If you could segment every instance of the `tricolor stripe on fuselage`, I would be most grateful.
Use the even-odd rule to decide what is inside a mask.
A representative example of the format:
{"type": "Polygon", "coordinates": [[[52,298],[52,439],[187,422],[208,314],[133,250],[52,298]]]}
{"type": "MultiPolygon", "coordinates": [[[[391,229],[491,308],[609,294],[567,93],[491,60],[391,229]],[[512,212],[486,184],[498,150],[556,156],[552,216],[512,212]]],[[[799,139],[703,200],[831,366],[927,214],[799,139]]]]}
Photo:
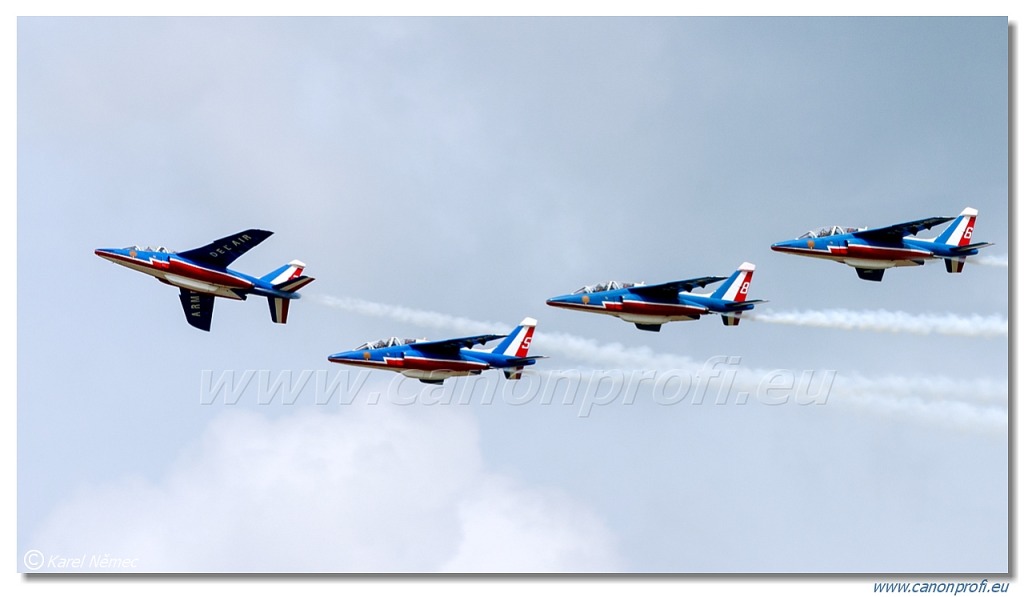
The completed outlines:
{"type": "Polygon", "coordinates": [[[627,314],[673,317],[696,318],[709,312],[708,308],[687,304],[676,304],[623,299],[621,303],[604,304],[607,311],[616,311],[627,314]]]}
{"type": "Polygon", "coordinates": [[[830,245],[829,250],[832,254],[839,256],[860,259],[875,259],[887,261],[896,261],[932,258],[934,254],[930,251],[905,247],[886,247],[863,244],[851,244],[842,247],[830,245]]]}
{"type": "Polygon", "coordinates": [[[487,363],[458,359],[448,359],[411,355],[406,354],[400,357],[394,357],[386,355],[379,358],[337,357],[328,358],[332,362],[362,367],[400,371],[410,370],[429,371],[464,371],[485,370],[491,367],[487,363]]]}
{"type": "Polygon", "coordinates": [[[145,258],[104,251],[96,251],[96,254],[131,269],[151,275],[174,286],[234,299],[242,298],[233,290],[251,290],[254,286],[253,282],[228,270],[216,270],[183,260],[173,255],[168,255],[166,260],[162,260],[155,254],[149,254],[145,258]]]}

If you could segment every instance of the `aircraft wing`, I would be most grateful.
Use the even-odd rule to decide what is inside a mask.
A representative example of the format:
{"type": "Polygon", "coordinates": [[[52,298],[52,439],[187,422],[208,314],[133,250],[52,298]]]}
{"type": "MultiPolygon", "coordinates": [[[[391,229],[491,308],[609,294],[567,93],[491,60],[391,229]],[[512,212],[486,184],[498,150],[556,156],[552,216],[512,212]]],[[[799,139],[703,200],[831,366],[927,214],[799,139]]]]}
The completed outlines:
{"type": "Polygon", "coordinates": [[[953,220],[953,217],[933,217],[875,229],[851,232],[853,236],[874,242],[894,244],[899,243],[906,236],[915,235],[922,231],[953,220]]]}
{"type": "Polygon", "coordinates": [[[186,317],[187,322],[194,327],[206,331],[210,331],[215,295],[196,292],[182,288],[180,291],[180,301],[186,317]]]}
{"type": "Polygon", "coordinates": [[[721,281],[726,279],[725,277],[715,276],[707,276],[703,277],[657,284],[631,287],[629,291],[651,300],[661,301],[674,300],[679,293],[684,291],[688,292],[696,288],[702,288],[709,284],[721,281]]]}
{"type": "Polygon", "coordinates": [[[243,254],[268,238],[273,232],[257,229],[249,229],[239,233],[219,239],[207,245],[178,253],[178,256],[183,257],[189,260],[220,268],[225,268],[243,254]]]}
{"type": "Polygon", "coordinates": [[[444,355],[448,355],[457,354],[461,348],[471,348],[479,344],[484,344],[493,340],[505,337],[505,335],[481,335],[435,341],[416,342],[409,345],[423,352],[444,355]]]}

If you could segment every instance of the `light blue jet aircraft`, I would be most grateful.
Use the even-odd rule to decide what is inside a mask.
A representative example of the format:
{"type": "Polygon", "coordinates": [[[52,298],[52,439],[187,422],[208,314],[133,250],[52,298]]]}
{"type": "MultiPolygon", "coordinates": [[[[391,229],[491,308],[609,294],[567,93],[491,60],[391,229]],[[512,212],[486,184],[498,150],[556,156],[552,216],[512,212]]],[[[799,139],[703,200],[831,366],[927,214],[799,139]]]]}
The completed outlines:
{"type": "Polygon", "coordinates": [[[174,252],[162,247],[144,249],[136,246],[119,249],[109,248],[96,249],[95,254],[114,263],[153,276],[159,281],[179,288],[181,305],[189,324],[206,332],[210,329],[215,296],[244,301],[250,293],[268,298],[272,321],[286,324],[290,300],[299,298],[298,290],[315,279],[302,274],[306,264],[294,260],[258,279],[226,268],[235,260],[274,233],[264,230],[250,229],[215,241],[202,247],[181,252],[174,252]]]}
{"type": "Polygon", "coordinates": [[[795,239],[776,243],[771,246],[772,250],[796,255],[833,260],[854,267],[860,279],[880,282],[887,268],[922,265],[928,260],[943,259],[948,273],[961,273],[968,256],[978,255],[978,249],[992,245],[988,242],[971,243],[978,211],[968,207],[957,217],[933,217],[880,228],[869,229],[834,226],[808,232],[795,239]],[[920,232],[950,221],[954,222],[935,238],[929,239],[911,238],[920,232]]]}
{"type": "Polygon", "coordinates": [[[571,294],[553,297],[547,300],[549,306],[613,316],[634,324],[640,330],[658,332],[666,322],[694,320],[712,312],[721,314],[723,323],[728,326],[739,325],[741,313],[751,309],[763,299],[747,300],[746,296],[755,270],[754,264],[744,262],[730,277],[710,276],[649,285],[613,281],[593,286],[584,286],[571,294]],[[714,292],[706,295],[690,292],[723,280],[727,280],[714,292]]]}
{"type": "Polygon", "coordinates": [[[366,343],[353,350],[330,355],[327,360],[335,363],[394,371],[425,383],[440,384],[449,377],[475,375],[489,369],[502,369],[507,379],[520,379],[524,367],[535,364],[537,359],[546,357],[528,355],[537,321],[527,317],[508,335],[482,335],[434,341],[423,339],[401,339],[394,337],[366,343]],[[474,346],[487,343],[501,338],[505,339],[491,350],[473,350],[474,346]]]}

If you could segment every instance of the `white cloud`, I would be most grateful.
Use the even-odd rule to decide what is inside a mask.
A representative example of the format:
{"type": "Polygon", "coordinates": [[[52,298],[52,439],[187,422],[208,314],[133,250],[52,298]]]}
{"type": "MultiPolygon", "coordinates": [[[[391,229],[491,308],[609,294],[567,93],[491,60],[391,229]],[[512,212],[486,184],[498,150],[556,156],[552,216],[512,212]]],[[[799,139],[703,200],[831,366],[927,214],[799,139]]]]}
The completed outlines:
{"type": "Polygon", "coordinates": [[[487,471],[482,461],[475,420],[455,410],[364,405],[335,411],[313,408],[276,418],[250,411],[228,411],[212,421],[201,440],[184,449],[177,464],[154,482],[130,478],[80,490],[52,512],[30,546],[50,556],[136,558],[141,571],[566,571],[616,569],[617,562],[610,533],[588,508],[560,492],[523,486],[510,478],[487,471]]]}

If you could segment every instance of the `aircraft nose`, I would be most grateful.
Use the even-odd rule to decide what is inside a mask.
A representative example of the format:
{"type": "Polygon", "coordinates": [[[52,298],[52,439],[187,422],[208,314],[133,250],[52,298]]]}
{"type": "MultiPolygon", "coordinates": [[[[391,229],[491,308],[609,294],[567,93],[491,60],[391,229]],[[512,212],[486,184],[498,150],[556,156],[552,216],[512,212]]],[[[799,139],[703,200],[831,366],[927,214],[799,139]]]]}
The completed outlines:
{"type": "Polygon", "coordinates": [[[115,249],[99,248],[94,250],[94,254],[102,258],[108,259],[117,254],[115,249]]]}
{"type": "Polygon", "coordinates": [[[353,352],[347,351],[333,354],[328,356],[328,362],[342,363],[349,360],[353,360],[353,352]]]}

